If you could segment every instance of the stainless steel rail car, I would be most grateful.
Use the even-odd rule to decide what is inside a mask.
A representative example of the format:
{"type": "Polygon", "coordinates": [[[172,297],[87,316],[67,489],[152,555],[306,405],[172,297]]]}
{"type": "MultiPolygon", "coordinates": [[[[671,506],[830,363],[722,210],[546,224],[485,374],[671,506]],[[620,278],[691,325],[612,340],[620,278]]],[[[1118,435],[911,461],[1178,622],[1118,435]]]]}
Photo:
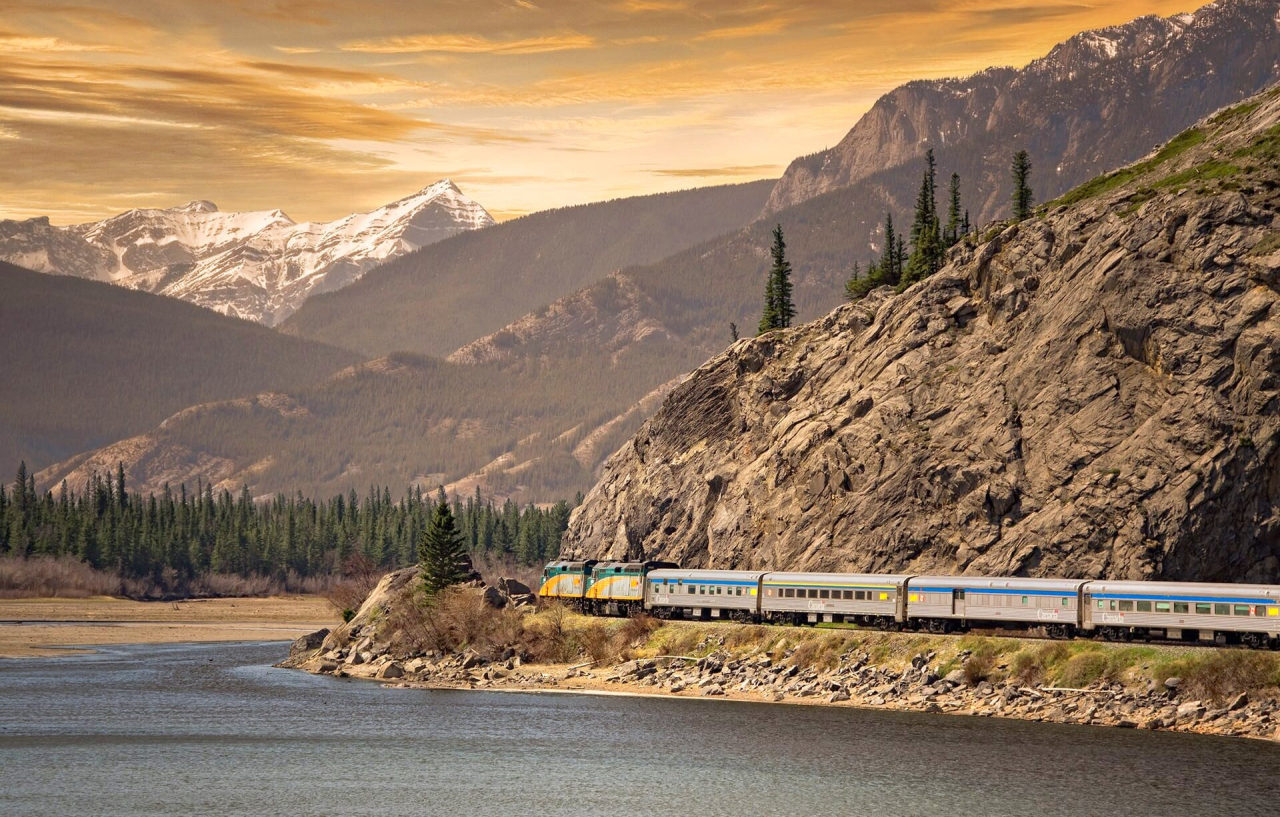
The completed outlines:
{"type": "Polygon", "coordinates": [[[904,621],[905,587],[910,576],[904,575],[889,575],[774,572],[763,577],[760,615],[763,620],[794,623],[847,622],[889,628],[904,621]]]}
{"type": "Polygon", "coordinates": [[[957,576],[949,577],[917,577],[910,577],[907,587],[907,622],[909,626],[939,632],[985,625],[1026,627],[1044,626],[1050,637],[1065,638],[1072,636],[1080,626],[1080,592],[1086,582],[1082,580],[1036,579],[1005,577],[986,578],[957,576]]]}
{"type": "Polygon", "coordinates": [[[1268,585],[1150,582],[1091,581],[1084,586],[1082,630],[1108,640],[1129,640],[1136,637],[1223,643],[1239,642],[1255,648],[1280,648],[1280,586],[1268,585]]]}
{"type": "Polygon", "coordinates": [[[701,619],[753,621],[759,617],[760,582],[765,573],[755,571],[695,570],[656,569],[648,573],[645,594],[645,609],[659,619],[701,619]]]}

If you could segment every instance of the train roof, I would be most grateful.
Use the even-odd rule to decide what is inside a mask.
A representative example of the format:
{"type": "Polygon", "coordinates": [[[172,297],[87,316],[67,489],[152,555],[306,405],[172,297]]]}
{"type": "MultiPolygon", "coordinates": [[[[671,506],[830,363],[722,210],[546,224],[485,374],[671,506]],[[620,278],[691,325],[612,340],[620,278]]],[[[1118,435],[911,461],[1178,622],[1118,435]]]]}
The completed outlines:
{"type": "Polygon", "coordinates": [[[558,560],[550,562],[546,566],[547,568],[574,567],[592,566],[597,564],[597,560],[558,560]]]}
{"type": "Polygon", "coordinates": [[[1075,593],[1087,580],[1079,579],[1000,577],[936,576],[917,576],[910,579],[910,589],[929,589],[927,588],[976,590],[989,589],[1003,589],[1037,591],[1059,591],[1075,593]]]}
{"type": "Polygon", "coordinates": [[[756,581],[766,573],[762,571],[728,570],[694,570],[672,569],[657,569],[649,572],[648,577],[659,579],[674,579],[704,581],[727,580],[751,580],[756,581]]]}
{"type": "Polygon", "coordinates": [[[1262,598],[1280,600],[1280,586],[1255,584],[1131,581],[1089,581],[1085,592],[1092,594],[1171,596],[1185,597],[1189,599],[1210,597],[1252,599],[1262,598]]]}
{"type": "Polygon", "coordinates": [[[772,572],[767,574],[764,581],[769,582],[799,583],[808,582],[816,583],[873,584],[900,584],[911,577],[910,574],[864,574],[842,573],[806,572],[772,572]]]}

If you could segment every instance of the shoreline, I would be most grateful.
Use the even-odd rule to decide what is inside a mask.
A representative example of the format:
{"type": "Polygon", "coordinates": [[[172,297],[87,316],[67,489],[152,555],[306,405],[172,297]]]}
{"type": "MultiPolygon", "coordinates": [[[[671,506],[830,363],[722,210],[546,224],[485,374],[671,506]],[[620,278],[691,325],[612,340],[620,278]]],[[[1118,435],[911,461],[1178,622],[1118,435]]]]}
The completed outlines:
{"type": "Polygon", "coordinates": [[[788,678],[781,691],[775,683],[752,686],[752,671],[766,666],[767,655],[727,662],[712,656],[696,659],[636,659],[609,667],[575,669],[565,665],[523,664],[516,659],[479,663],[474,655],[398,660],[386,655],[361,663],[337,661],[318,649],[293,655],[276,666],[378,683],[387,688],[567,695],[572,694],[837,707],[1149,730],[1280,741],[1280,705],[1270,699],[1251,700],[1244,694],[1223,705],[1180,698],[1170,691],[1143,693],[1110,685],[1094,688],[1067,689],[1003,682],[968,685],[935,678],[926,660],[900,674],[863,664],[864,669],[887,680],[866,694],[865,685],[852,682],[848,668],[821,673],[784,668],[778,673],[788,678]],[[899,678],[892,690],[884,688],[893,674],[899,678]],[[903,675],[919,678],[901,689],[903,675]]]}
{"type": "Polygon", "coordinates": [[[322,627],[334,627],[338,617],[326,600],[313,596],[205,599],[181,601],[143,602],[111,597],[16,599],[0,599],[0,660],[92,654],[95,647],[133,644],[203,643],[245,641],[288,641],[322,627]]]}

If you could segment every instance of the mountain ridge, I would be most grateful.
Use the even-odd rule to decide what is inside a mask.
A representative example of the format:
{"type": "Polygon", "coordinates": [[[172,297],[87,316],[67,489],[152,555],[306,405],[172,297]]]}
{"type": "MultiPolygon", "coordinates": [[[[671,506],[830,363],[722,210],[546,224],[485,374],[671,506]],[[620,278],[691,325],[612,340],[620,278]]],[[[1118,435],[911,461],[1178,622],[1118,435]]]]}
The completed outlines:
{"type": "Polygon", "coordinates": [[[345,287],[376,265],[465,230],[481,229],[495,223],[484,208],[467,197],[447,178],[403,198],[366,213],[356,213],[328,222],[295,222],[281,210],[222,213],[213,202],[197,200],[172,208],[135,209],[97,222],[58,227],[42,216],[24,221],[0,221],[0,259],[41,272],[70,275],[109,282],[191,302],[228,315],[274,325],[292,313],[312,294],[345,287]]]}
{"type": "MultiPolygon", "coordinates": [[[[1076,34],[1023,68],[992,67],[966,77],[910,81],[882,96],[835,147],[794,160],[771,193],[764,216],[838,188],[865,181],[887,169],[908,165],[934,147],[941,166],[960,171],[974,222],[986,222],[1007,212],[1009,155],[1019,146],[1031,152],[1036,188],[1049,199],[1101,172],[1128,163],[1221,106],[1255,93],[1280,78],[1280,4],[1273,0],[1226,0],[1166,18],[1149,15],[1122,24],[1076,34]],[[1129,116],[1134,99],[1144,99],[1145,115],[1129,116]]],[[[919,172],[905,174],[905,189],[875,196],[880,209],[909,207],[919,172]]]]}

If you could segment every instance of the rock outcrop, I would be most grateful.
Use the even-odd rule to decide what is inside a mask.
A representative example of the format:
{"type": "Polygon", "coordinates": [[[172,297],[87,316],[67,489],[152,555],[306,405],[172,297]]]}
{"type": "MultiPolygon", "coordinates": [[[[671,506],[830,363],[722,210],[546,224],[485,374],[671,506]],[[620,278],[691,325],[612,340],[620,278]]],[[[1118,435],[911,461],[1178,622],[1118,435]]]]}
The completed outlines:
{"type": "Polygon", "coordinates": [[[601,481],[573,516],[562,551],[572,556],[665,558],[690,567],[889,571],[1247,581],[1280,580],[1280,161],[1280,97],[1273,90],[1201,123],[1140,164],[1089,183],[1022,224],[999,227],[957,247],[940,273],[898,295],[884,288],[811,324],[738,342],[675,388],[657,414],[606,464],[601,481]]]}

